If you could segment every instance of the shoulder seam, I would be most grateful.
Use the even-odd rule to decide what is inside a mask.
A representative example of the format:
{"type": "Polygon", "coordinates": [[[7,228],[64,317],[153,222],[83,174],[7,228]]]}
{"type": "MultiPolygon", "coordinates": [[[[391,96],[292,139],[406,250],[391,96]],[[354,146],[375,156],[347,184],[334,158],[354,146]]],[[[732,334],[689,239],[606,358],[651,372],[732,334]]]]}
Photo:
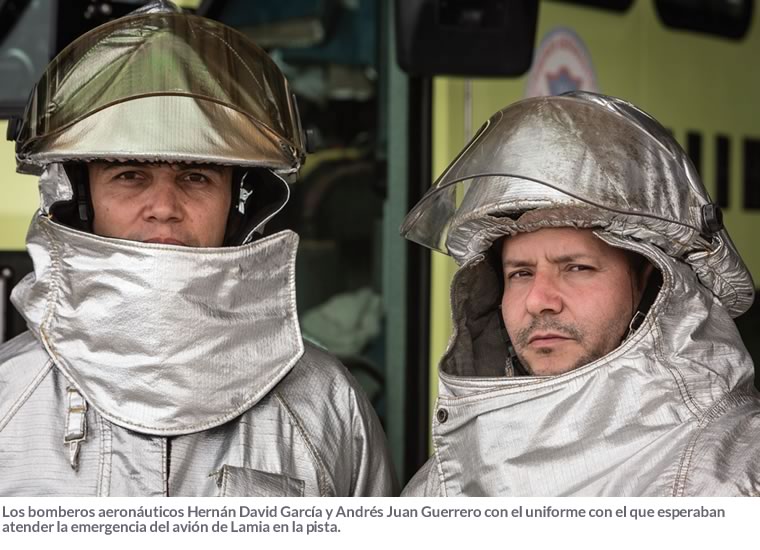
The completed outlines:
{"type": "Polygon", "coordinates": [[[727,412],[732,403],[737,406],[750,399],[750,395],[743,395],[737,396],[729,391],[725,395],[702,414],[697,420],[697,427],[694,434],[689,441],[681,459],[676,475],[673,486],[672,496],[677,497],[683,497],[686,489],[687,480],[694,452],[701,435],[708,426],[727,412]]]}
{"type": "Polygon", "coordinates": [[[316,448],[308,436],[302,422],[289,405],[279,390],[274,390],[274,396],[285,410],[300,434],[315,464],[317,471],[320,496],[326,496],[329,483],[325,475],[326,467],[316,448]]]}
{"type": "Polygon", "coordinates": [[[0,430],[2,430],[30,396],[52,368],[53,363],[52,359],[48,359],[41,370],[27,387],[25,391],[20,395],[16,401],[10,408],[7,413],[0,421],[0,430]]]}

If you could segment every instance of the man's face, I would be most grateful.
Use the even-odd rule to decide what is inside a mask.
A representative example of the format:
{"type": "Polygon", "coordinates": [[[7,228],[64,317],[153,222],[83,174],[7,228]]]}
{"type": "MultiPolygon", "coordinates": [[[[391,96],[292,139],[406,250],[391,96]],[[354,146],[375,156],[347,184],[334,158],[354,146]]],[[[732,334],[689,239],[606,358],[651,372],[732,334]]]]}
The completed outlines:
{"type": "Polygon", "coordinates": [[[548,228],[529,233],[521,233],[504,240],[502,252],[505,282],[502,300],[502,315],[510,338],[521,362],[532,375],[556,375],[570,371],[599,358],[616,348],[621,342],[640,300],[646,280],[652,268],[649,264],[640,276],[634,273],[629,256],[623,251],[608,245],[593,235],[590,229],[548,228]]]}
{"type": "Polygon", "coordinates": [[[217,247],[222,245],[230,206],[232,168],[210,165],[194,165],[97,162],[88,164],[90,187],[94,213],[93,230],[96,235],[145,242],[151,242],[198,247],[217,247]]]}

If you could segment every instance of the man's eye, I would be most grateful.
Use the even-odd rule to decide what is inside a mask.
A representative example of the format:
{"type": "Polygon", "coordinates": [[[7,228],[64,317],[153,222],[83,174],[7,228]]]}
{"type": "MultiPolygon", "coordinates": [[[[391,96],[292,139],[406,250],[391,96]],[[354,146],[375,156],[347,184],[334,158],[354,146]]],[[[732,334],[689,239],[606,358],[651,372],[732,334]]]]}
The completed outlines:
{"type": "Polygon", "coordinates": [[[518,270],[511,272],[507,273],[507,277],[509,280],[522,279],[529,277],[532,275],[529,271],[525,270],[518,270]]]}
{"type": "Polygon", "coordinates": [[[134,171],[125,171],[118,174],[113,178],[117,180],[128,181],[133,181],[142,179],[142,176],[138,172],[134,171]]]}
{"type": "Polygon", "coordinates": [[[579,264],[573,264],[568,266],[568,271],[574,272],[589,271],[593,270],[594,268],[592,266],[579,264]]]}
{"type": "Polygon", "coordinates": [[[184,180],[193,183],[207,183],[211,180],[204,174],[200,173],[189,173],[184,176],[184,180]]]}

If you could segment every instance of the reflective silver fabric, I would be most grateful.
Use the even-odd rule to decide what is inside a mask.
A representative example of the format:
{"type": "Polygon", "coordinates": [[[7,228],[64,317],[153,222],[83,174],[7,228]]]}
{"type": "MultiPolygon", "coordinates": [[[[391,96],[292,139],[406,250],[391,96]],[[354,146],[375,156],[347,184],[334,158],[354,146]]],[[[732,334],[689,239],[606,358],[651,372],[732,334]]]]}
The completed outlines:
{"type": "Polygon", "coordinates": [[[125,427],[153,434],[176,435],[215,427],[246,411],[277,384],[303,353],[295,301],[295,267],[296,235],[286,231],[245,246],[202,249],[115,240],[77,232],[39,215],[29,232],[27,246],[36,270],[13,290],[13,301],[51,357],[100,414],[125,427]],[[250,335],[257,335],[257,345],[251,346],[250,335]]]}
{"type": "MultiPolygon", "coordinates": [[[[0,496],[389,496],[397,491],[382,428],[365,395],[343,366],[326,353],[302,342],[296,311],[294,265],[298,237],[289,230],[239,247],[189,248],[104,238],[77,231],[53,221],[50,206],[73,198],[73,189],[60,162],[72,160],[123,160],[208,163],[265,167],[277,173],[296,173],[304,157],[300,123],[286,81],[271,59],[242,35],[218,23],[178,13],[165,0],[81,36],[52,62],[33,92],[17,142],[18,170],[41,173],[41,207],[30,228],[27,244],[36,269],[14,289],[12,300],[31,330],[0,347],[0,496]]],[[[244,228],[253,232],[287,202],[287,187],[278,175],[274,184],[284,186],[278,202],[255,206],[266,211],[244,228]]]]}
{"type": "Polygon", "coordinates": [[[54,162],[90,159],[194,162],[265,167],[288,174],[297,172],[305,156],[302,132],[295,103],[284,76],[268,55],[242,34],[213,20],[159,9],[125,17],[99,27],[75,40],[51,62],[30,96],[17,144],[18,171],[39,174],[42,166],[54,162]]]}
{"type": "Polygon", "coordinates": [[[64,442],[64,425],[68,404],[65,396],[71,384],[50,359],[33,335],[29,331],[0,347],[0,467],[0,496],[393,496],[397,491],[381,427],[360,388],[334,358],[308,344],[297,364],[271,392],[238,417],[218,427],[174,437],[147,435],[112,423],[92,409],[87,411],[88,433],[79,453],[78,469],[72,469],[64,442]]]}
{"type": "MultiPolygon", "coordinates": [[[[477,177],[449,203],[428,197],[410,213],[408,230],[421,219],[434,220],[435,208],[454,205],[443,225],[449,250],[461,265],[452,282],[451,298],[454,332],[439,366],[439,395],[432,424],[434,454],[403,491],[406,496],[701,496],[760,495],[760,396],[753,385],[753,366],[731,317],[743,311],[752,295],[751,279],[724,232],[705,238],[694,227],[645,212],[611,210],[608,206],[618,200],[631,206],[651,203],[658,213],[675,205],[654,205],[669,196],[686,196],[683,179],[629,179],[636,193],[655,193],[654,186],[671,187],[644,198],[618,187],[592,151],[565,164],[569,174],[558,173],[570,187],[575,178],[585,177],[575,186],[607,201],[607,207],[577,199],[577,192],[512,175],[477,177]],[[662,288],[639,328],[610,353],[573,371],[558,376],[507,376],[507,352],[499,307],[503,288],[486,253],[497,239],[520,232],[566,226],[591,229],[610,245],[632,250],[648,258],[663,276],[662,288]]],[[[629,142],[614,134],[614,126],[597,127],[598,135],[587,128],[573,126],[576,99],[555,97],[521,102],[514,107],[536,126],[502,127],[505,149],[471,146],[453,165],[468,155],[484,163],[526,162],[526,170],[557,170],[562,149],[545,149],[543,138],[577,153],[584,143],[618,143],[607,151],[610,166],[641,158],[640,141],[629,142]],[[510,134],[526,132],[518,150],[525,158],[508,148],[510,134]],[[564,133],[557,131],[558,120],[565,127],[564,133]]]]}
{"type": "MultiPolygon", "coordinates": [[[[760,398],[752,385],[753,365],[731,319],[719,302],[698,282],[690,268],[671,259],[654,247],[638,244],[635,248],[654,260],[664,276],[664,287],[641,327],[618,348],[599,360],[563,375],[548,377],[504,377],[506,359],[496,305],[500,292],[489,263],[474,259],[458,271],[451,290],[456,330],[440,366],[439,395],[433,419],[433,456],[405,488],[404,496],[713,496],[760,495],[760,398]]],[[[625,242],[606,234],[604,239],[621,246],[625,242]]]]}
{"type": "Polygon", "coordinates": [[[460,264],[488,248],[491,241],[487,234],[482,240],[472,235],[507,217],[533,209],[560,205],[593,208],[602,227],[615,222],[624,232],[632,226],[655,234],[668,253],[693,265],[703,283],[718,295],[734,317],[746,311],[753,302],[754,284],[726,230],[712,231],[707,228],[704,209],[711,201],[696,171],[685,153],[669,133],[648,115],[625,101],[589,93],[575,93],[562,96],[533,98],[518,102],[496,113],[485,125],[408,215],[402,226],[401,233],[410,240],[451,255],[460,264]]]}
{"type": "Polygon", "coordinates": [[[242,247],[195,249],[114,240],[78,233],[38,214],[30,231],[28,243],[36,268],[13,292],[14,303],[27,319],[31,330],[0,348],[0,495],[202,495],[251,496],[392,495],[396,489],[384,436],[370,403],[344,368],[326,353],[302,343],[295,310],[294,263],[297,236],[287,231],[242,247]],[[76,428],[82,413],[72,414],[70,392],[80,393],[88,405],[82,429],[76,428]],[[65,437],[87,434],[75,449],[65,437]]]}

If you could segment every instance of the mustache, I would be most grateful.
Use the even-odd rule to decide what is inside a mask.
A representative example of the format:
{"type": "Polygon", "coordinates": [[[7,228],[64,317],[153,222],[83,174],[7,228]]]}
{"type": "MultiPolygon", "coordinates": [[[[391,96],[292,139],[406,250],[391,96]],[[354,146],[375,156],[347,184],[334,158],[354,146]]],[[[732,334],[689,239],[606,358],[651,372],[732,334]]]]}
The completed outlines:
{"type": "Polygon", "coordinates": [[[530,325],[520,330],[516,335],[515,342],[519,347],[526,347],[532,334],[538,331],[545,332],[555,332],[579,341],[582,341],[582,334],[574,325],[563,323],[551,317],[536,317],[531,321],[530,325]]]}

